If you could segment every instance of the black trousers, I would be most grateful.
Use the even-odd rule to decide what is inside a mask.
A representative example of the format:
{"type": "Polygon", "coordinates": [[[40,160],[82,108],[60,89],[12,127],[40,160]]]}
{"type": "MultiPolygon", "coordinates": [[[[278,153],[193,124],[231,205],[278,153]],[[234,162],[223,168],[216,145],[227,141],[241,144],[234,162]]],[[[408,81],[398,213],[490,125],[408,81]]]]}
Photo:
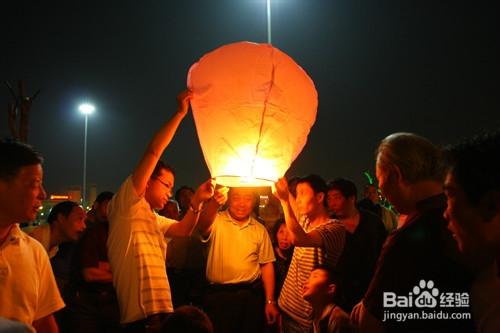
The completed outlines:
{"type": "Polygon", "coordinates": [[[209,285],[209,286],[204,298],[204,310],[212,321],[216,333],[232,333],[236,332],[247,333],[259,333],[264,331],[264,317],[265,301],[264,292],[261,281],[248,284],[209,285]]]}
{"type": "Polygon", "coordinates": [[[114,333],[121,332],[120,315],[118,303],[115,291],[92,291],[80,290],[76,295],[69,307],[69,316],[71,320],[71,332],[78,333],[114,333]]]}
{"type": "Polygon", "coordinates": [[[202,300],[206,287],[205,270],[199,269],[201,270],[185,269],[180,270],[173,268],[167,268],[167,274],[170,286],[172,301],[174,308],[184,305],[193,305],[198,307],[202,307],[202,300]]]}

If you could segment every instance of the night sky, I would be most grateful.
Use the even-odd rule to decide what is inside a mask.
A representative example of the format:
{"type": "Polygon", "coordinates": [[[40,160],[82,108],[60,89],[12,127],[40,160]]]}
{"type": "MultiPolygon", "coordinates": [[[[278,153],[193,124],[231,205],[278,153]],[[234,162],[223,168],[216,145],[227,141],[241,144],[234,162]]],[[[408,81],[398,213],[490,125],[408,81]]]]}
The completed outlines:
{"type": "MultiPolygon", "coordinates": [[[[203,54],[225,44],[238,41],[266,42],[266,0],[167,0],[161,1],[11,1],[2,3],[2,40],[0,70],[2,81],[25,80],[28,94],[33,94],[39,87],[42,91],[33,104],[28,141],[45,156],[45,184],[49,194],[63,191],[67,186],[80,185],[82,180],[84,117],[76,110],[80,102],[91,101],[98,109],[89,118],[87,182],[97,184],[98,190],[116,190],[141,157],[150,138],[176,108],[175,96],[186,86],[187,71],[203,54]]],[[[272,44],[289,55],[306,70],[315,83],[319,96],[318,117],[304,149],[286,175],[320,174],[327,179],[341,176],[353,179],[360,187],[366,182],[362,171],[374,169],[373,154],[379,140],[393,132],[410,131],[427,137],[437,144],[453,143],[465,136],[500,127],[497,12],[476,2],[435,1],[272,0],[272,44]]],[[[185,184],[195,187],[209,176],[198,141],[192,116],[188,115],[162,157],[177,170],[176,187],[185,184]]],[[[9,136],[6,111],[10,95],[3,82],[0,88],[0,137],[9,136]]]]}

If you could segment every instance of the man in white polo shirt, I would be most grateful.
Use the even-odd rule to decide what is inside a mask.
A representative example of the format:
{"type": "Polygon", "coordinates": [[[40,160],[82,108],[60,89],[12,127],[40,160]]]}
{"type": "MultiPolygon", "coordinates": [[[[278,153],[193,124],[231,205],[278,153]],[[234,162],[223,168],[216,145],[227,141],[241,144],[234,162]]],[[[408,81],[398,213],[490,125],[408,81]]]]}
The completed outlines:
{"type": "Polygon", "coordinates": [[[132,174],[127,178],[113,198],[108,206],[109,234],[107,243],[109,261],[111,266],[114,286],[116,290],[120,308],[121,323],[125,325],[126,332],[159,332],[162,320],[173,311],[170,289],[166,273],[165,261],[166,257],[166,244],[165,237],[182,236],[189,236],[196,225],[202,204],[213,195],[214,181],[210,179],[199,187],[191,200],[190,208],[182,220],[178,222],[158,215],[155,210],[162,208],[167,201],[174,185],[174,171],[158,159],[173,137],[178,126],[188,111],[190,95],[190,91],[184,91],[178,97],[178,109],[171,119],[167,121],[151,140],[142,159],[132,174]]]}
{"type": "Polygon", "coordinates": [[[64,307],[63,303],[56,284],[47,253],[40,243],[20,230],[19,223],[35,220],[39,208],[46,194],[42,184],[43,174],[41,156],[29,146],[24,144],[10,141],[0,141],[0,317],[25,323],[38,332],[59,332],[53,313],[64,307]]]}

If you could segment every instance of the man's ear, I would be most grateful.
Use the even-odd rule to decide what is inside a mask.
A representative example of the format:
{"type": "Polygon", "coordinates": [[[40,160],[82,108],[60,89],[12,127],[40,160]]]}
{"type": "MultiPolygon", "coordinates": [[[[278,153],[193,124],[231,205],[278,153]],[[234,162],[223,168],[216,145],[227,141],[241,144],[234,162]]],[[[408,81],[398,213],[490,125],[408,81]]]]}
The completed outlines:
{"type": "Polygon", "coordinates": [[[389,177],[394,177],[394,180],[399,183],[400,182],[404,181],[404,179],[400,168],[396,165],[391,165],[391,166],[389,169],[389,177]]]}
{"type": "Polygon", "coordinates": [[[329,285],[327,291],[330,296],[333,296],[334,292],[335,294],[336,289],[336,285],[332,283],[330,284],[329,285]]]}
{"type": "Polygon", "coordinates": [[[317,199],[318,204],[322,205],[324,204],[325,194],[326,193],[320,192],[315,195],[316,197],[316,201],[317,199]]]}
{"type": "Polygon", "coordinates": [[[62,214],[64,213],[58,213],[56,216],[55,220],[52,221],[52,224],[59,223],[57,222],[62,222],[62,220],[66,217],[62,214]]]}

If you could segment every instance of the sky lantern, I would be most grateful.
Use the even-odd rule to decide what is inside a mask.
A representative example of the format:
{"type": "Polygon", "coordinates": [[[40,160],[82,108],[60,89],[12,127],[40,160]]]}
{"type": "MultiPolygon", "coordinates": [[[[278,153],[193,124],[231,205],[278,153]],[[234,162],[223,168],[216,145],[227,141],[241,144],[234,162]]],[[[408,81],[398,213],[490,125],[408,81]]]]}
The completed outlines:
{"type": "Polygon", "coordinates": [[[191,102],[195,123],[203,154],[212,177],[216,178],[217,183],[228,186],[269,186],[284,174],[304,147],[310,130],[316,119],[317,105],[317,93],[313,82],[303,69],[290,57],[270,44],[259,44],[247,42],[239,42],[223,46],[206,54],[190,68],[188,76],[188,88],[194,92],[191,102]]]}

